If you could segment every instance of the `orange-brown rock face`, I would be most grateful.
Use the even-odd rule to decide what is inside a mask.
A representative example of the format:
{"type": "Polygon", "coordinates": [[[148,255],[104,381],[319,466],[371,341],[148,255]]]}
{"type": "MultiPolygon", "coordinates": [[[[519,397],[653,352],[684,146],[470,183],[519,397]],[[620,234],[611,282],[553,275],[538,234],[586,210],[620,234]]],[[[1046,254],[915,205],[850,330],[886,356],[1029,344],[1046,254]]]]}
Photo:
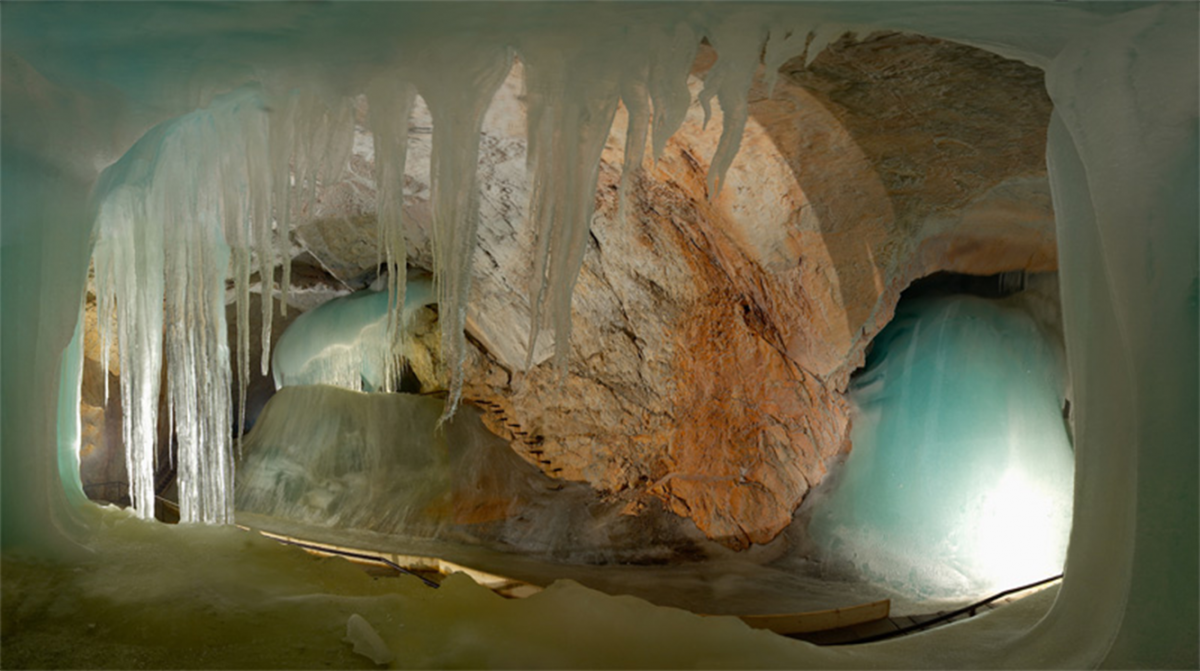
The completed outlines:
{"type": "MultiPolygon", "coordinates": [[[[751,119],[722,193],[708,195],[704,178],[720,125],[694,109],[657,164],[646,163],[622,222],[614,200],[623,144],[621,114],[604,157],[593,236],[576,291],[570,369],[561,384],[545,365],[521,375],[518,385],[471,385],[469,395],[504,408],[492,425],[511,436],[517,450],[555,476],[585,481],[634,502],[650,495],[734,548],[768,541],[787,525],[796,506],[848,446],[849,412],[842,393],[866,346],[890,318],[900,291],[914,279],[939,270],[987,274],[1010,270],[1053,270],[1055,263],[1053,223],[1042,156],[1049,111],[1037,71],[960,46],[909,36],[880,35],[861,42],[845,38],[816,60],[809,73],[784,70],[771,96],[759,82],[751,91],[751,119]]],[[[702,76],[713,54],[703,50],[694,71],[702,76]]],[[[481,369],[498,366],[484,354],[481,369]]]]}
{"type": "Polygon", "coordinates": [[[675,380],[675,426],[668,439],[668,473],[650,488],[665,498],[673,511],[696,520],[710,534],[734,546],[768,542],[790,519],[791,509],[825,475],[827,462],[839,452],[846,427],[846,415],[839,398],[785,354],[769,314],[749,296],[716,289],[685,314],[676,343],[675,380]]]}

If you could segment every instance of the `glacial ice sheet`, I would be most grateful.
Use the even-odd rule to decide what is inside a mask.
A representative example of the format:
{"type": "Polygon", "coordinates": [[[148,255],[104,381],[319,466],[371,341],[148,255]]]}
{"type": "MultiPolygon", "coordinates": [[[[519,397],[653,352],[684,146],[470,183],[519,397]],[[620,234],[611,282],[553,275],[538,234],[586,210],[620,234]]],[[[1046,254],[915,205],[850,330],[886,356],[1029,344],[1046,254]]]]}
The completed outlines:
{"type": "Polygon", "coordinates": [[[830,562],[851,565],[870,579],[899,589],[932,596],[987,593],[1022,585],[1061,573],[1071,524],[1074,458],[1062,412],[1066,373],[1058,348],[1026,312],[1002,302],[967,296],[902,300],[892,321],[876,338],[863,371],[852,382],[850,396],[855,406],[851,452],[837,474],[806,504],[811,512],[810,534],[830,562]]]}
{"type": "Polygon", "coordinates": [[[586,485],[551,478],[523,459],[481,424],[478,410],[465,406],[450,420],[439,425],[446,404],[433,397],[400,393],[361,393],[326,385],[288,386],[272,397],[244,443],[236,484],[236,510],[309,526],[306,537],[327,538],[331,532],[364,531],[382,538],[449,539],[564,561],[608,563],[631,558],[660,561],[670,556],[672,548],[704,538],[691,523],[662,511],[646,510],[642,516],[622,515],[624,504],[617,496],[606,499],[586,485]]]}
{"type": "Polygon", "coordinates": [[[396,341],[391,327],[393,299],[388,291],[364,291],[333,299],[299,316],[280,337],[272,357],[272,369],[276,387],[325,384],[353,390],[392,391],[397,386],[393,374],[398,368],[397,361],[404,358],[404,336],[410,329],[415,312],[435,301],[432,284],[428,279],[407,278],[400,285],[405,291],[402,310],[398,314],[397,327],[402,337],[396,341]]]}
{"type": "Polygon", "coordinates": [[[471,567],[544,585],[558,579],[570,579],[610,594],[630,594],[657,604],[707,613],[798,612],[827,609],[889,598],[895,613],[926,613],[967,604],[973,595],[933,598],[906,593],[850,575],[835,575],[799,554],[804,546],[785,537],[750,552],[736,552],[704,537],[694,524],[646,501],[638,516],[624,514],[627,502],[619,493],[601,493],[584,484],[548,477],[484,427],[475,408],[466,405],[449,421],[438,426],[445,405],[440,400],[422,395],[362,393],[322,385],[287,387],[272,397],[253,431],[246,438],[237,471],[237,523],[292,537],[379,552],[440,557],[471,567]]]}

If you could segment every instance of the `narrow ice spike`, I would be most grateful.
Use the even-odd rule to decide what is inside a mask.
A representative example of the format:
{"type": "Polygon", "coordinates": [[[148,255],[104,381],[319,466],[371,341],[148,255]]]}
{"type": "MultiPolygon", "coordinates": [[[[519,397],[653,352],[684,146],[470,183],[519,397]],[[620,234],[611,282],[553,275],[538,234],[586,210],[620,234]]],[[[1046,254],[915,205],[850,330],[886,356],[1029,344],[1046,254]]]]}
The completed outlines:
{"type": "Polygon", "coordinates": [[[398,353],[402,350],[404,333],[398,317],[404,309],[407,255],[403,224],[404,177],[407,155],[409,119],[416,93],[414,88],[406,82],[379,81],[368,90],[368,122],[373,132],[377,197],[377,232],[378,242],[387,270],[389,318],[387,328],[391,352],[386,376],[385,389],[393,390],[398,387],[399,371],[398,353]]]}
{"type": "Polygon", "coordinates": [[[740,147],[743,132],[748,116],[747,96],[767,34],[760,17],[736,17],[715,26],[709,37],[718,51],[718,61],[710,71],[699,97],[705,111],[705,126],[711,115],[711,99],[716,96],[721,105],[723,117],[722,134],[710,164],[708,176],[709,197],[716,199],[723,184],[725,175],[740,147]]]}
{"type": "Polygon", "coordinates": [[[430,67],[420,69],[428,73],[416,84],[433,117],[431,172],[433,216],[433,245],[443,360],[450,373],[450,386],[445,412],[447,418],[453,415],[461,398],[466,354],[465,327],[478,220],[479,198],[477,186],[477,170],[480,136],[484,114],[512,65],[512,54],[507,48],[481,49],[454,42],[448,42],[422,55],[430,62],[430,67]],[[435,65],[446,59],[453,59],[460,66],[450,73],[435,65]],[[463,52],[471,56],[464,63],[463,52]]]}

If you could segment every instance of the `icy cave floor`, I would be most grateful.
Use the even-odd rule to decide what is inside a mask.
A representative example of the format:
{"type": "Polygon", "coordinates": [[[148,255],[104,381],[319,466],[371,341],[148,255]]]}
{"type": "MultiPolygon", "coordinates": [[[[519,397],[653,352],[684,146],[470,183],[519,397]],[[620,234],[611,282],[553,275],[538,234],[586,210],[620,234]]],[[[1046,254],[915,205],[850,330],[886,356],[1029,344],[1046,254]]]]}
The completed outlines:
{"type": "MultiPolygon", "coordinates": [[[[3,667],[8,668],[378,668],[372,660],[354,652],[354,642],[345,636],[351,615],[364,617],[395,657],[392,668],[866,668],[892,664],[931,648],[958,649],[946,633],[976,641],[1011,635],[1048,610],[1057,590],[1047,590],[964,623],[890,641],[885,651],[869,645],[849,656],[844,648],[822,648],[750,627],[733,617],[702,617],[678,608],[663,608],[634,597],[609,595],[580,583],[592,576],[619,576],[623,586],[664,575],[655,567],[600,567],[586,571],[495,556],[495,568],[566,574],[576,570],[581,580],[557,580],[549,588],[526,599],[504,599],[462,575],[451,575],[433,590],[414,577],[378,578],[339,558],[319,558],[237,528],[149,523],[118,509],[93,507],[88,513],[95,535],[90,549],[68,563],[3,558],[3,667]]],[[[481,562],[489,554],[460,548],[458,558],[481,562]]],[[[699,563],[691,578],[699,585],[706,572],[699,563]]],[[[736,581],[739,590],[757,577],[749,573],[736,581]]],[[[729,564],[711,563],[707,568],[728,571],[729,564]]],[[[451,555],[451,547],[441,545],[430,550],[451,555]]],[[[713,587],[709,597],[715,603],[719,592],[713,587]]]]}
{"type": "Polygon", "coordinates": [[[316,527],[250,513],[238,513],[238,524],[275,534],[385,555],[391,554],[436,557],[476,569],[545,587],[557,580],[571,580],[606,594],[635,596],[655,604],[704,614],[727,615],[792,613],[834,609],[890,598],[892,615],[921,615],[956,608],[989,596],[983,593],[964,594],[958,598],[930,598],[900,591],[851,575],[835,575],[797,553],[788,551],[786,536],[750,555],[721,550],[715,543],[706,548],[712,556],[694,561],[665,561],[661,563],[591,564],[560,562],[451,540],[411,538],[359,530],[344,530],[316,527]]]}

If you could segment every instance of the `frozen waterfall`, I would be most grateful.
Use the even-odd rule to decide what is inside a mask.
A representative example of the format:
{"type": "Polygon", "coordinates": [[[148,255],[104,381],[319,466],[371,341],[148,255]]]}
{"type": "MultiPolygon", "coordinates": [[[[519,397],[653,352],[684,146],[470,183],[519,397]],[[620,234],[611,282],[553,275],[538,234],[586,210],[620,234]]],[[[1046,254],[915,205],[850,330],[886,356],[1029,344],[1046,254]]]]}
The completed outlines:
{"type": "Polygon", "coordinates": [[[1066,367],[1050,337],[1021,309],[983,298],[956,296],[902,301],[892,322],[877,337],[864,370],[854,379],[850,395],[856,407],[851,452],[836,479],[810,502],[812,539],[832,561],[848,563],[871,579],[908,591],[944,596],[995,591],[1020,586],[1061,572],[1071,523],[1074,459],[1062,414],[1066,367]]]}

